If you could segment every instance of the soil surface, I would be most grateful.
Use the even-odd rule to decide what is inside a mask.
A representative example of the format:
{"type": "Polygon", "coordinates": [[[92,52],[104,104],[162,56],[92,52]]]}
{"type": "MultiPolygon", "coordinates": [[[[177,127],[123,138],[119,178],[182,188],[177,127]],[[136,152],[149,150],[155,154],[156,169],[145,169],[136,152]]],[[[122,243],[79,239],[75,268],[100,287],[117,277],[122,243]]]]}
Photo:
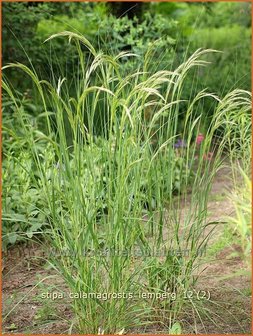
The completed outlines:
{"type": "MultiPolygon", "coordinates": [[[[202,272],[198,283],[199,290],[205,292],[208,297],[203,303],[203,310],[199,311],[192,308],[187,308],[182,312],[181,321],[184,334],[251,334],[251,277],[249,268],[243,259],[239,244],[239,240],[236,234],[221,224],[217,229],[210,245],[211,252],[203,258],[202,272]]],[[[69,302],[65,299],[43,299],[41,295],[57,288],[57,292],[66,290],[61,279],[45,260],[40,246],[35,244],[14,246],[3,256],[2,268],[3,328],[3,333],[42,334],[68,334],[71,329],[71,322],[73,318],[69,302]]],[[[208,207],[209,221],[221,221],[228,216],[233,214],[233,207],[226,197],[232,188],[229,169],[224,167],[217,175],[214,182],[208,207]]],[[[147,333],[152,334],[163,333],[158,327],[156,330],[136,330],[132,333],[147,333]]]]}

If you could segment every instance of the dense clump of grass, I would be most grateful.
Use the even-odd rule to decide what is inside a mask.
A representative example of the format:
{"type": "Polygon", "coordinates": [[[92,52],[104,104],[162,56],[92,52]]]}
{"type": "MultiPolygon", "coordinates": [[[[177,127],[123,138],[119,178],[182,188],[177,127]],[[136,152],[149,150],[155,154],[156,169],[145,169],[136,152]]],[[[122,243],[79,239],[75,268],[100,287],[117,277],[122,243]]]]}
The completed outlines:
{"type": "Polygon", "coordinates": [[[251,258],[250,254],[251,250],[251,210],[252,206],[251,197],[252,193],[251,186],[252,177],[251,166],[252,155],[251,114],[248,105],[250,102],[249,97],[245,97],[242,99],[241,91],[239,90],[234,94],[228,94],[227,97],[229,100],[228,104],[224,98],[225,105],[227,103],[226,112],[223,116],[224,120],[222,127],[226,141],[225,149],[229,154],[229,164],[232,174],[232,184],[233,188],[232,193],[230,192],[228,197],[233,204],[234,212],[228,219],[229,228],[234,232],[236,232],[243,257],[249,267],[251,263],[251,258]],[[240,109],[238,111],[238,105],[240,105],[240,109]]]}
{"type": "Polygon", "coordinates": [[[222,153],[228,142],[228,136],[217,138],[217,130],[224,126],[234,128],[226,118],[228,109],[247,113],[251,106],[249,92],[236,90],[222,99],[206,91],[200,92],[187,103],[182,134],[178,134],[178,124],[184,79],[193,67],[206,65],[205,56],[215,50],[198,50],[176,69],[148,73],[149,54],[145,57],[144,68],[136,68],[135,72],[127,74],[121,72],[121,66],[126,58],[138,56],[128,53],[122,53],[115,57],[98,52],[93,47],[83,36],[64,31],[49,38],[67,37],[75,43],[79,57],[79,76],[75,83],[75,93],[71,94],[69,83],[63,78],[50,82],[39,79],[35,71],[21,64],[11,64],[7,66],[23,70],[31,78],[37,89],[44,108],[44,116],[47,126],[47,132],[39,133],[40,139],[48,143],[44,156],[37,149],[33,132],[7,80],[3,81],[3,88],[14,102],[25,136],[26,144],[35,161],[38,173],[32,177],[34,183],[44,196],[49,212],[47,216],[48,228],[47,236],[57,255],[51,257],[51,263],[63,278],[70,291],[77,293],[117,293],[118,297],[105,300],[97,298],[85,299],[75,298],[72,303],[75,314],[74,326],[82,333],[123,333],[139,327],[151,325],[168,331],[172,330],[184,305],[191,303],[196,307],[192,299],[185,301],[185,292],[194,286],[201,253],[205,249],[212,230],[208,229],[213,223],[207,223],[207,203],[213,177],[222,164],[222,153]],[[198,105],[204,99],[216,100],[216,108],[211,119],[207,121],[205,115],[196,113],[198,105]],[[195,138],[204,124],[208,124],[204,141],[198,144],[195,138]],[[158,300],[147,295],[140,298],[139,293],[152,293],[158,295],[172,293],[164,300],[158,300]],[[93,60],[87,64],[82,51],[83,47],[88,49],[93,60]],[[181,208],[186,201],[189,205],[183,215],[181,208]],[[184,144],[175,150],[176,144],[182,140],[184,144]]]}
{"type": "Polygon", "coordinates": [[[251,240],[252,232],[251,228],[252,202],[251,198],[252,194],[252,188],[251,177],[248,175],[240,167],[242,177],[240,185],[236,185],[234,190],[230,198],[234,206],[235,214],[228,219],[230,224],[232,223],[234,229],[237,234],[239,239],[239,243],[242,250],[243,259],[247,264],[250,269],[251,265],[251,240]]]}

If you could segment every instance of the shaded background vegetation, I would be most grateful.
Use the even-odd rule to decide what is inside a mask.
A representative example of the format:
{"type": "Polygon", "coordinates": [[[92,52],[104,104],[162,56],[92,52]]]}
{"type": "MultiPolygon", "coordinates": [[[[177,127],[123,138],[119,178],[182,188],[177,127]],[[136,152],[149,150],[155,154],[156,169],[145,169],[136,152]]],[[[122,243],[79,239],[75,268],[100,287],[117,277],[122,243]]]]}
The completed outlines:
{"type": "MultiPolygon", "coordinates": [[[[170,68],[172,62],[180,63],[186,50],[190,53],[200,47],[217,49],[223,52],[214,56],[212,69],[207,72],[198,73],[200,80],[199,86],[208,86],[209,90],[215,92],[226,92],[235,87],[250,89],[251,24],[250,3],[142,3],[138,2],[100,3],[40,3],[36,2],[22,3],[16,2],[14,3],[3,3],[3,30],[2,34],[3,42],[3,64],[17,61],[28,65],[31,61],[43,78],[50,76],[52,68],[56,74],[67,68],[71,79],[75,73],[77,58],[74,50],[76,46],[68,44],[65,39],[54,41],[49,52],[43,41],[52,34],[65,30],[74,30],[84,34],[97,49],[116,54],[123,50],[135,52],[143,56],[150,44],[159,39],[156,45],[156,51],[159,61],[153,66],[163,68],[170,68]],[[50,60],[51,68],[47,67],[50,60]]],[[[18,84],[21,90],[27,86],[22,77],[12,76],[12,81],[18,84]]],[[[126,68],[131,65],[126,64],[126,68]]],[[[191,84],[187,90],[191,89],[191,84]]]]}
{"type": "MultiPolygon", "coordinates": [[[[79,59],[74,43],[68,43],[67,38],[55,39],[47,43],[43,43],[50,35],[66,30],[81,33],[91,42],[95,49],[111,55],[116,55],[123,50],[138,54],[139,58],[122,58],[121,65],[127,74],[134,68],[142,69],[146,53],[150,46],[154,45],[148,70],[153,71],[174,69],[198,48],[209,48],[216,49],[222,52],[208,55],[207,60],[212,63],[206,68],[194,68],[184,82],[182,100],[188,100],[201,90],[206,89],[222,97],[228,92],[236,88],[251,90],[251,4],[238,2],[206,3],[151,3],[132,2],[82,3],[69,2],[63,3],[15,2],[13,3],[3,3],[2,13],[3,21],[2,37],[3,43],[2,53],[3,65],[13,62],[19,62],[34,68],[39,77],[57,83],[59,77],[66,77],[74,93],[76,88],[74,83],[78,77],[79,59]]],[[[7,77],[14,87],[19,88],[19,93],[26,110],[31,117],[36,117],[43,112],[43,107],[37,98],[31,81],[16,70],[10,69],[4,70],[7,77]]],[[[199,112],[211,117],[215,102],[205,99],[198,108],[199,112]]],[[[88,50],[83,47],[87,63],[92,62],[88,50]]],[[[180,105],[182,119],[183,121],[187,102],[180,105]]],[[[4,114],[8,117],[12,115],[9,107],[4,114]]],[[[179,133],[181,125],[179,119],[178,128],[179,133]]]]}

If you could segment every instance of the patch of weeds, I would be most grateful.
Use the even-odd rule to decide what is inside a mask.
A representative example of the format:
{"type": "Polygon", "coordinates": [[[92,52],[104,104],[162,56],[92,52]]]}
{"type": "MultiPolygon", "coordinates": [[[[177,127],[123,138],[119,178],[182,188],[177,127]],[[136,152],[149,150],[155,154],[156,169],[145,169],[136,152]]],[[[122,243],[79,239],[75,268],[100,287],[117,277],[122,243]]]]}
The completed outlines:
{"type": "Polygon", "coordinates": [[[17,301],[18,301],[19,297],[19,293],[16,291],[14,292],[7,297],[4,301],[3,308],[4,308],[3,313],[3,315],[8,314],[8,313],[14,306],[17,301]]]}
{"type": "Polygon", "coordinates": [[[227,247],[231,246],[231,241],[235,240],[234,239],[233,231],[231,229],[228,225],[225,225],[225,226],[222,231],[223,232],[219,235],[218,239],[216,239],[214,243],[209,246],[207,253],[207,259],[215,257],[223,250],[227,247]]]}
{"type": "Polygon", "coordinates": [[[58,318],[57,313],[57,311],[54,306],[50,305],[49,306],[49,302],[44,302],[44,305],[38,309],[34,317],[34,318],[36,325],[38,321],[43,321],[55,320],[58,318]]]}
{"type": "Polygon", "coordinates": [[[245,296],[250,297],[252,296],[252,288],[251,287],[247,287],[243,289],[242,292],[245,296]]]}
{"type": "Polygon", "coordinates": [[[15,323],[11,323],[11,324],[5,327],[5,329],[11,332],[15,331],[15,329],[16,331],[18,327],[17,327],[15,323]]]}
{"type": "Polygon", "coordinates": [[[226,200],[226,195],[223,193],[214,193],[216,194],[211,194],[209,198],[210,201],[218,202],[222,202],[222,201],[226,200]]]}

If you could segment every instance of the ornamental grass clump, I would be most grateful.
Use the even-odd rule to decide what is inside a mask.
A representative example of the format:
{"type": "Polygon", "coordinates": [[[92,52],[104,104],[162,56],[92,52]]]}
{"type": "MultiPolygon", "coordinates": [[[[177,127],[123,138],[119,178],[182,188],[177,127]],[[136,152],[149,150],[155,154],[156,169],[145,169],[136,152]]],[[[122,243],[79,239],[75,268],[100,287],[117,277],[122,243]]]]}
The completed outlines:
{"type": "Polygon", "coordinates": [[[127,58],[139,56],[125,52],[113,57],[96,50],[85,37],[71,32],[64,32],[51,36],[48,40],[56,38],[67,38],[74,43],[79,56],[78,77],[74,79],[75,84],[67,82],[64,77],[52,82],[41,80],[35,70],[20,64],[11,64],[4,67],[22,70],[29,76],[36,87],[44,109],[43,117],[47,126],[47,132],[41,133],[38,141],[47,141],[47,149],[44,154],[39,153],[35,145],[33,133],[6,77],[3,82],[3,89],[14,102],[25,135],[26,145],[36,164],[37,172],[32,178],[38,189],[47,201],[47,224],[49,229],[45,233],[46,242],[58,252],[50,257],[50,262],[64,280],[71,293],[100,293],[99,297],[85,299],[73,298],[71,302],[75,316],[71,328],[82,333],[109,333],[114,334],[132,331],[141,328],[155,327],[167,331],[172,330],[184,306],[190,303],[197,309],[193,299],[185,300],[185,293],[194,286],[202,251],[206,248],[214,223],[207,223],[207,202],[213,178],[222,164],[222,155],[227,139],[221,137],[217,146],[216,131],[224,124],[224,118],[230,105],[239,111],[250,109],[250,93],[237,90],[222,99],[204,89],[188,102],[184,117],[182,134],[178,134],[178,125],[183,84],[188,72],[194,67],[207,65],[206,56],[216,51],[199,49],[175,70],[167,70],[150,73],[146,71],[148,63],[153,61],[146,56],[143,68],[136,68],[134,72],[126,74],[121,72],[122,65],[127,58]],[[216,100],[216,107],[212,118],[208,120],[208,125],[203,141],[196,141],[196,137],[206,120],[206,115],[197,113],[199,103],[206,98],[216,100]],[[212,160],[202,159],[206,153],[213,153],[212,160]],[[112,293],[107,300],[101,299],[101,293],[112,293]],[[85,57],[83,49],[89,50],[89,61],[85,57]],[[183,214],[182,207],[187,200],[189,205],[183,214]],[[150,118],[144,119],[148,108],[151,112],[150,118]]]}

